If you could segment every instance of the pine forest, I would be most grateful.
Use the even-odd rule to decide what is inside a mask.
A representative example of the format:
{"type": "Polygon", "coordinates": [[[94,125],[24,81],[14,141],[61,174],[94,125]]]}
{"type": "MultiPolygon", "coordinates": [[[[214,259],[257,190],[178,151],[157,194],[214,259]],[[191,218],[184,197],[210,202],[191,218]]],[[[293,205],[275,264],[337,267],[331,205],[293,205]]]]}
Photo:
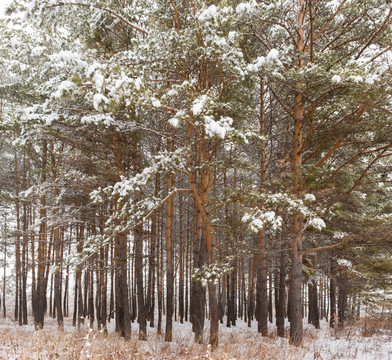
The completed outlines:
{"type": "Polygon", "coordinates": [[[392,359],[392,1],[384,0],[9,0],[0,21],[0,318],[0,359],[392,359]],[[374,347],[366,352],[362,343],[333,352],[334,344],[355,339],[374,347]]]}

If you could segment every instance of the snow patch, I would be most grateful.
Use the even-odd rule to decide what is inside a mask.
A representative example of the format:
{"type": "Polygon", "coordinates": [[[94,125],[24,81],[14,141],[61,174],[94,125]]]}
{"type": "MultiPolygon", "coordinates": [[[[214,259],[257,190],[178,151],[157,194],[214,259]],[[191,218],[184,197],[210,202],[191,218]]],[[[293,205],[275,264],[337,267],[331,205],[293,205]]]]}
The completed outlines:
{"type": "Polygon", "coordinates": [[[312,194],[306,194],[305,197],[305,201],[313,202],[316,201],[316,197],[312,194]]]}
{"type": "Polygon", "coordinates": [[[72,82],[67,80],[62,82],[61,83],[53,95],[53,97],[58,98],[60,98],[65,93],[70,91],[75,88],[75,84],[72,82]]]}
{"type": "Polygon", "coordinates": [[[161,103],[160,100],[156,99],[153,99],[152,102],[152,106],[156,108],[160,108],[161,107],[161,103]]]}
{"type": "Polygon", "coordinates": [[[326,225],[323,219],[319,218],[311,218],[309,221],[309,226],[311,226],[318,230],[321,230],[326,227],[326,225]]]}
{"type": "Polygon", "coordinates": [[[102,94],[95,94],[93,98],[93,105],[95,110],[99,110],[100,106],[100,105],[103,101],[105,104],[109,103],[109,101],[107,97],[106,97],[102,94]]]}
{"type": "Polygon", "coordinates": [[[205,104],[207,100],[207,96],[206,95],[202,95],[201,97],[194,100],[192,106],[192,113],[196,116],[201,114],[204,108],[205,104]]]}
{"type": "Polygon", "coordinates": [[[215,5],[212,5],[206,9],[199,14],[198,17],[199,21],[204,22],[205,22],[216,17],[218,9],[217,8],[215,5]]]}
{"type": "Polygon", "coordinates": [[[251,13],[255,10],[257,5],[256,1],[252,0],[254,1],[246,2],[244,2],[237,5],[236,9],[236,13],[238,14],[242,14],[246,13],[250,14],[251,13]]]}
{"type": "Polygon", "coordinates": [[[334,75],[331,80],[333,84],[334,83],[337,84],[341,82],[341,77],[338,75],[334,75]]]}

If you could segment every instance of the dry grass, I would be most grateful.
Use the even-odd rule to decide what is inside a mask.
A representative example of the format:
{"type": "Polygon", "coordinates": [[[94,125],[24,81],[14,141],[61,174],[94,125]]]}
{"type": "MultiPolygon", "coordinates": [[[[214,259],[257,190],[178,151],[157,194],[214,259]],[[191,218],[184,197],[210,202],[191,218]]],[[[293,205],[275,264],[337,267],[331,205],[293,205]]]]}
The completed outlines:
{"type": "MultiPolygon", "coordinates": [[[[64,332],[57,331],[54,320],[50,320],[42,331],[34,331],[31,326],[20,327],[10,322],[0,323],[0,359],[12,360],[49,359],[154,359],[161,360],[165,359],[232,360],[240,360],[263,359],[267,360],[348,359],[363,359],[356,356],[361,352],[368,352],[368,359],[389,359],[378,355],[373,357],[372,351],[379,351],[377,346],[383,346],[382,342],[378,345],[372,340],[363,351],[362,341],[370,341],[363,337],[354,335],[360,332],[361,324],[354,329],[341,330],[339,334],[339,340],[335,339],[335,334],[326,327],[322,333],[315,331],[311,328],[305,328],[305,344],[303,349],[295,348],[288,345],[287,339],[278,339],[273,331],[268,338],[263,338],[253,329],[249,329],[244,326],[230,329],[222,327],[219,348],[211,352],[208,346],[194,343],[189,324],[176,327],[174,333],[174,341],[170,343],[165,343],[163,337],[156,334],[155,329],[150,329],[148,341],[138,341],[135,324],[131,340],[126,341],[110,331],[106,337],[102,332],[88,330],[87,326],[77,331],[67,323],[64,332]],[[335,342],[335,348],[329,346],[328,342],[335,342]]],[[[380,326],[385,324],[372,324],[372,327],[380,326]]]]}
{"type": "Polygon", "coordinates": [[[278,359],[278,349],[272,349],[266,344],[250,339],[246,343],[246,352],[243,347],[234,342],[225,342],[215,351],[211,352],[208,346],[195,344],[188,345],[187,341],[178,340],[169,344],[165,343],[162,338],[152,335],[147,342],[139,342],[135,336],[127,342],[113,333],[107,336],[93,331],[83,331],[72,333],[60,333],[56,331],[42,331],[31,333],[21,328],[0,331],[0,359],[16,359],[24,360],[37,359],[146,359],[227,359],[278,359]]]}

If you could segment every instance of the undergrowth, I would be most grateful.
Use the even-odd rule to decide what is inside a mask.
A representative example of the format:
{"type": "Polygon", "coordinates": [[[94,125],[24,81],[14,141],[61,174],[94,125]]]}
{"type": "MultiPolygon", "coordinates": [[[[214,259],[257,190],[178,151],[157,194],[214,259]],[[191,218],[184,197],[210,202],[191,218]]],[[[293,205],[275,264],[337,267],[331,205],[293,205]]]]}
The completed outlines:
{"type": "Polygon", "coordinates": [[[296,348],[289,345],[287,338],[279,339],[273,329],[268,337],[263,338],[253,329],[249,329],[245,326],[228,329],[222,326],[219,347],[213,351],[207,345],[195,343],[189,328],[175,328],[174,342],[166,343],[163,336],[156,334],[155,329],[150,329],[148,341],[137,341],[137,326],[133,326],[133,331],[131,340],[125,340],[113,332],[106,335],[101,331],[87,329],[87,325],[79,330],[67,325],[64,332],[58,331],[54,322],[49,323],[43,330],[34,331],[32,326],[22,327],[10,322],[0,324],[0,359],[14,360],[47,359],[136,359],[146,359],[169,360],[174,359],[221,360],[247,360],[254,359],[277,360],[323,360],[332,359],[336,360],[357,359],[392,360],[392,349],[389,353],[385,346],[389,346],[391,339],[391,333],[387,322],[373,319],[366,319],[336,331],[329,329],[328,324],[324,323],[321,330],[315,330],[311,327],[305,326],[305,336],[303,348],[296,348]]]}

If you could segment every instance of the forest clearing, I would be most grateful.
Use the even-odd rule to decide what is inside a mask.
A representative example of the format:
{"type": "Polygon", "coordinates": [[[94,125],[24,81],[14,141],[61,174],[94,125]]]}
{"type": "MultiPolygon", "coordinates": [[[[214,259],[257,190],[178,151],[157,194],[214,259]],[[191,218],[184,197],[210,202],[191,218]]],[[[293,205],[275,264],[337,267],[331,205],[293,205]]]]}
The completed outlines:
{"type": "Polygon", "coordinates": [[[391,358],[392,256],[392,4],[388,0],[9,0],[0,19],[0,292],[4,357],[103,358],[323,359],[387,359],[391,358]]]}

